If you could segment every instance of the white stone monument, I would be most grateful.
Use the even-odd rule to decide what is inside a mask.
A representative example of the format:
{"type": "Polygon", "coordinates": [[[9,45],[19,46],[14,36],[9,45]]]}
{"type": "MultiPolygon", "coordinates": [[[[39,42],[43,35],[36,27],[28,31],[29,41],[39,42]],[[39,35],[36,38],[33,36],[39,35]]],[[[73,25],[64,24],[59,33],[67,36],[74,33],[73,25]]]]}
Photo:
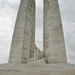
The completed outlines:
{"type": "Polygon", "coordinates": [[[44,0],[44,40],[43,38],[44,42],[44,46],[43,44],[44,48],[44,57],[45,55],[48,60],[48,63],[67,63],[66,54],[65,46],[64,39],[63,31],[62,26],[60,14],[59,10],[58,1],[56,0],[44,0]]]}
{"type": "Polygon", "coordinates": [[[35,43],[35,1],[33,0],[21,0],[20,7],[19,9],[17,18],[15,27],[14,32],[13,38],[11,46],[10,55],[9,59],[9,63],[27,63],[29,61],[31,53],[29,53],[33,50],[33,46],[35,43]]]}
{"type": "Polygon", "coordinates": [[[10,54],[9,59],[9,63],[7,64],[0,65],[0,75],[75,75],[75,65],[71,64],[69,64],[67,63],[66,54],[64,39],[62,26],[60,14],[59,10],[58,1],[56,0],[44,0],[44,31],[43,35],[44,43],[43,42],[44,49],[42,53],[36,46],[35,43],[35,0],[21,0],[21,1],[20,5],[16,22],[15,26],[14,33],[12,41],[10,54]],[[40,59],[42,56],[41,54],[43,54],[43,57],[44,58],[40,59]],[[39,56],[40,58],[38,58],[39,56]]]}

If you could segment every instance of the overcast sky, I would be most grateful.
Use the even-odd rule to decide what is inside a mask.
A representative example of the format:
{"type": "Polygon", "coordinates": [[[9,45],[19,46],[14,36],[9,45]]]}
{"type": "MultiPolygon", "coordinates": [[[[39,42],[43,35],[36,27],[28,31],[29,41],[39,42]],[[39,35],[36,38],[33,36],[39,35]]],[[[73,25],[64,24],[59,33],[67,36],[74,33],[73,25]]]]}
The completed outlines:
{"type": "MultiPolygon", "coordinates": [[[[15,24],[16,17],[20,1],[21,0],[0,0],[0,64],[5,63],[9,62],[8,61],[9,54],[11,42],[13,33],[13,31],[15,24]]],[[[75,65],[75,0],[59,0],[60,12],[61,12],[62,22],[64,33],[66,47],[68,62],[70,63],[74,63],[75,65]]],[[[36,43],[38,47],[42,50],[42,44],[43,28],[43,0],[36,0],[36,6],[37,10],[36,15],[36,43]],[[40,17],[38,15],[39,13],[40,17]]]]}

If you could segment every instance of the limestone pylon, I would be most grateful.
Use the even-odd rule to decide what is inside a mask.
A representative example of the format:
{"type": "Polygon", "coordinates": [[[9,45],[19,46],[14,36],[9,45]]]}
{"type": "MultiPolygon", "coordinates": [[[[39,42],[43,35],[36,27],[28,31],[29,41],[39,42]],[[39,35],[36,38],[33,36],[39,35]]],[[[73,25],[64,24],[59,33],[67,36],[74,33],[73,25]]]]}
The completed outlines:
{"type": "Polygon", "coordinates": [[[29,53],[33,50],[33,46],[35,43],[35,0],[21,0],[21,1],[18,13],[16,22],[13,36],[11,47],[9,59],[9,63],[27,63],[28,62],[30,58],[30,54],[32,53],[29,53]]]}
{"type": "Polygon", "coordinates": [[[47,62],[50,63],[67,63],[66,54],[65,45],[63,31],[61,20],[59,8],[58,4],[58,0],[44,0],[44,25],[43,29],[44,27],[43,31],[44,29],[43,33],[44,32],[43,36],[44,44],[43,42],[44,50],[44,55],[47,59],[47,62]]]}

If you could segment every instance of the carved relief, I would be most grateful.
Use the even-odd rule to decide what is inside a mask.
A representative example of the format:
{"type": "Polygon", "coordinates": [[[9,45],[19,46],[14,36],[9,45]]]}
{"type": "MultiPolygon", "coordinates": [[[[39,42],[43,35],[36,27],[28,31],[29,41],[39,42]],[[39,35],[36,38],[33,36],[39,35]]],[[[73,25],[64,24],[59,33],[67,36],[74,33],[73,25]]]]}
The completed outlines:
{"type": "Polygon", "coordinates": [[[33,5],[32,1],[29,5],[29,9],[30,11],[33,10],[33,5]]]}

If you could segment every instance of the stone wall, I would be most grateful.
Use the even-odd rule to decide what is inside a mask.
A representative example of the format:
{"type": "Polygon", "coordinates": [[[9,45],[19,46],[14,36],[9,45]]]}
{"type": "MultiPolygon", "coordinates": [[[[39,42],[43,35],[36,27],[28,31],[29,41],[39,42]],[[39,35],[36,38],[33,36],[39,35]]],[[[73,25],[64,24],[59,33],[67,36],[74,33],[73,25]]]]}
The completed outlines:
{"type": "Polygon", "coordinates": [[[27,71],[29,70],[18,70],[14,69],[16,70],[0,70],[0,75],[75,75],[75,70],[40,70],[42,71],[38,70],[40,71],[34,70],[29,71],[31,70],[27,71]]]}
{"type": "Polygon", "coordinates": [[[43,58],[43,56],[42,51],[38,48],[37,47],[35,44],[34,49],[34,58],[37,60],[39,60],[43,58]]]}
{"type": "Polygon", "coordinates": [[[75,75],[75,70],[73,69],[74,65],[70,64],[46,64],[42,63],[42,64],[37,63],[33,64],[29,63],[31,64],[25,64],[27,65],[23,64],[5,64],[0,66],[0,75],[75,75]]]}

